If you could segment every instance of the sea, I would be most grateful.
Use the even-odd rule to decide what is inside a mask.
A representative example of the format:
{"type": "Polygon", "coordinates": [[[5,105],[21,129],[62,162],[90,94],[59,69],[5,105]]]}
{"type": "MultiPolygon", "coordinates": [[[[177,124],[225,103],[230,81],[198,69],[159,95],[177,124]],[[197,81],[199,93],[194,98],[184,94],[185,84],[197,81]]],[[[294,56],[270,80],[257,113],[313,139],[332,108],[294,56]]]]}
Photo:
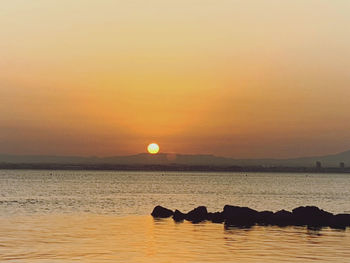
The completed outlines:
{"type": "Polygon", "coordinates": [[[223,224],[217,224],[206,222],[195,224],[188,222],[176,223],[171,219],[154,219],[150,214],[156,205],[161,205],[170,209],[186,212],[202,204],[211,212],[221,211],[226,204],[250,207],[257,210],[266,210],[277,211],[282,209],[291,210],[297,206],[314,205],[333,213],[350,213],[350,174],[261,173],[204,172],[80,171],[20,170],[0,170],[0,262],[30,263],[110,262],[259,262],[267,263],[278,262],[350,262],[350,229],[342,230],[326,228],[320,230],[298,227],[255,226],[251,228],[225,228],[223,224]]]}

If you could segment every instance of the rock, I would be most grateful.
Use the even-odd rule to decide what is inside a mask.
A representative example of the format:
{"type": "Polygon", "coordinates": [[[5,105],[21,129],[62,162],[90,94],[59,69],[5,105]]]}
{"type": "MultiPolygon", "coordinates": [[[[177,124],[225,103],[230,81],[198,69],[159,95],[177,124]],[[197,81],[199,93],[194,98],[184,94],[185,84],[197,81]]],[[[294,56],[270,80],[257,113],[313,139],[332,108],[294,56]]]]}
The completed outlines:
{"type": "Polygon", "coordinates": [[[151,214],[154,218],[166,218],[170,217],[175,213],[172,210],[165,208],[161,206],[156,206],[153,210],[151,214]]]}
{"type": "Polygon", "coordinates": [[[223,215],[225,219],[225,225],[232,226],[245,227],[249,227],[255,225],[257,222],[258,217],[258,213],[257,211],[247,207],[243,207],[226,205],[224,208],[223,215]]]}
{"type": "Polygon", "coordinates": [[[179,210],[175,210],[173,217],[174,221],[179,222],[183,221],[186,217],[186,215],[180,211],[179,210]]]}
{"type": "Polygon", "coordinates": [[[294,224],[294,220],[293,213],[289,211],[283,210],[281,210],[273,214],[272,220],[272,224],[274,225],[283,226],[289,226],[294,224]]]}
{"type": "Polygon", "coordinates": [[[194,223],[196,223],[207,220],[207,214],[208,216],[207,208],[204,206],[200,206],[196,208],[187,213],[185,219],[194,223]]]}
{"type": "Polygon", "coordinates": [[[214,223],[223,223],[225,220],[223,213],[224,212],[216,212],[214,213],[208,213],[207,217],[209,218],[207,219],[214,223]]]}
{"type": "Polygon", "coordinates": [[[208,213],[206,206],[200,206],[185,214],[178,210],[173,211],[157,205],[152,212],[152,216],[156,218],[165,218],[173,216],[174,221],[178,222],[186,220],[196,223],[207,220],[209,220],[214,223],[225,223],[225,227],[250,227],[256,224],[263,225],[292,226],[300,226],[304,225],[310,228],[314,228],[318,229],[326,226],[343,229],[350,226],[350,214],[340,214],[334,215],[315,206],[303,206],[295,208],[292,212],[281,210],[275,213],[268,211],[259,212],[253,209],[247,207],[243,207],[226,205],[222,212],[208,213]]]}
{"type": "Polygon", "coordinates": [[[257,217],[257,223],[260,225],[268,225],[272,224],[273,220],[274,213],[271,211],[261,211],[263,212],[258,212],[257,217]]]}
{"type": "Polygon", "coordinates": [[[314,206],[303,206],[293,209],[293,215],[295,220],[295,224],[298,225],[305,225],[315,227],[329,226],[333,220],[333,214],[320,209],[318,207],[314,206]]]}
{"type": "Polygon", "coordinates": [[[345,229],[345,228],[350,226],[350,214],[338,214],[334,216],[333,217],[331,220],[330,226],[334,228],[345,229]]]}

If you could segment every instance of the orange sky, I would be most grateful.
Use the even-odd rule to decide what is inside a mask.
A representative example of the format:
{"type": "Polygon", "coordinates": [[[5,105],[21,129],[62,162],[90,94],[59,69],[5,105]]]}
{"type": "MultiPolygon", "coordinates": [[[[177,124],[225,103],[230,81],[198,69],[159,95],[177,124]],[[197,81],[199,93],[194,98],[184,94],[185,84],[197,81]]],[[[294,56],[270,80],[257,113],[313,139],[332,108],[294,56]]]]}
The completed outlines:
{"type": "Polygon", "coordinates": [[[350,149],[350,1],[296,0],[236,0],[179,0],[175,1],[153,0],[108,1],[70,0],[11,0],[0,4],[0,152],[21,154],[120,155],[145,152],[147,143],[154,141],[159,143],[163,152],[202,153],[236,157],[287,157],[330,153],[350,149]]]}

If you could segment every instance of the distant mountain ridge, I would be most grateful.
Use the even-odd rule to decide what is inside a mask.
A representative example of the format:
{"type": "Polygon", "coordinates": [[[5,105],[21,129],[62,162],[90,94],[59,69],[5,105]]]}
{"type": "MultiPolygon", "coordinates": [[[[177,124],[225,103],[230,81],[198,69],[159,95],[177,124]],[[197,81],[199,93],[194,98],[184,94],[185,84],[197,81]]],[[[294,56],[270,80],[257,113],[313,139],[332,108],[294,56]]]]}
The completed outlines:
{"type": "Polygon", "coordinates": [[[225,157],[220,157],[212,155],[197,155],[175,154],[162,153],[155,155],[144,153],[134,155],[124,156],[100,157],[62,156],[34,155],[16,155],[0,154],[0,163],[23,164],[102,164],[125,165],[181,165],[226,166],[254,166],[277,167],[281,166],[288,167],[314,167],[317,161],[321,162],[323,167],[338,167],[343,162],[346,166],[350,166],[350,150],[341,153],[322,156],[307,157],[284,159],[236,159],[225,157]]]}

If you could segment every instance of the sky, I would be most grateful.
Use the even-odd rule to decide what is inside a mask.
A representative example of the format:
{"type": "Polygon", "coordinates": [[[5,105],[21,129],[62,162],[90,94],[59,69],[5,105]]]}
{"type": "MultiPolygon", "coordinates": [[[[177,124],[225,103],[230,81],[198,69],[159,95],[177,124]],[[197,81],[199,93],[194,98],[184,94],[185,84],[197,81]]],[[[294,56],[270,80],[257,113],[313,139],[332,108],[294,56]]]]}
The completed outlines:
{"type": "Polygon", "coordinates": [[[350,0],[178,0],[174,1],[158,0],[99,1],[85,0],[13,0],[0,3],[0,153],[21,154],[90,155],[104,156],[137,154],[146,151],[147,143],[158,142],[163,153],[208,154],[238,158],[253,158],[270,157],[281,158],[334,153],[350,149],[350,0]]]}

